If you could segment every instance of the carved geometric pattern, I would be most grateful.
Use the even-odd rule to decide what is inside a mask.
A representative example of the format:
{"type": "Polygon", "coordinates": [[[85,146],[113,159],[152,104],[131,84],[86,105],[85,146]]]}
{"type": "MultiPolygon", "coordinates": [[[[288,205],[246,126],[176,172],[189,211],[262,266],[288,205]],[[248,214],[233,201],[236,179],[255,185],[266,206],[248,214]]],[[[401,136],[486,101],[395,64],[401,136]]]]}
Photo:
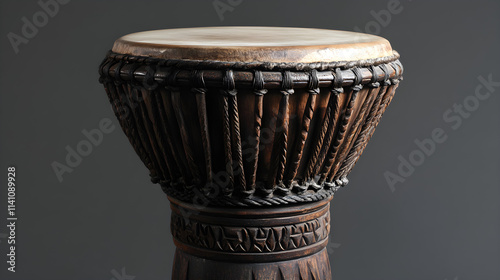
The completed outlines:
{"type": "Polygon", "coordinates": [[[329,210],[324,215],[309,221],[299,223],[268,227],[251,227],[225,226],[202,223],[197,221],[187,219],[172,212],[171,221],[171,231],[174,238],[184,243],[195,247],[217,251],[236,253],[238,252],[259,253],[277,252],[296,249],[308,246],[324,240],[328,237],[330,226],[330,221],[329,210]]]}

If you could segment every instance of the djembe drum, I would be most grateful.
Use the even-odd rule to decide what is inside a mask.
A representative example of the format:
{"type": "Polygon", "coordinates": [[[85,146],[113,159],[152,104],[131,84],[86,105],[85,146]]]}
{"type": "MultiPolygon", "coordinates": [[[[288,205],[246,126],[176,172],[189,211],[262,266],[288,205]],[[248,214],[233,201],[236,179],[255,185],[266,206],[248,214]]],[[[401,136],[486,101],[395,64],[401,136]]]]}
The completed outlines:
{"type": "Polygon", "coordinates": [[[360,33],[315,29],[256,27],[211,27],[162,30],[131,34],[118,39],[100,66],[100,75],[113,109],[125,134],[142,161],[149,170],[152,181],[160,184],[172,204],[171,229],[176,247],[172,279],[331,279],[331,271],[326,248],[330,229],[329,203],[335,191],[348,183],[346,178],[362,153],[393,96],[403,69],[388,41],[380,37],[360,33]]]}

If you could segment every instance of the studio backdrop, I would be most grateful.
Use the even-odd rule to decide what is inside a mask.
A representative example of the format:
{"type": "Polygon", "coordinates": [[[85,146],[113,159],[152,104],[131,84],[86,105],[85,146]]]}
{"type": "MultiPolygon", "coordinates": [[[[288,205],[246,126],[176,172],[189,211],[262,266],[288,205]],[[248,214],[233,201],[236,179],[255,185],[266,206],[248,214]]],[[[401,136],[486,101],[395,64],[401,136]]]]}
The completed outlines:
{"type": "Polygon", "coordinates": [[[327,248],[333,279],[478,280],[500,279],[500,140],[500,69],[500,1],[421,1],[399,0],[355,1],[261,1],[239,0],[180,1],[106,1],[56,0],[22,1],[6,0],[0,4],[0,153],[0,278],[9,280],[50,279],[170,279],[175,249],[170,230],[170,205],[160,186],[151,182],[149,171],[140,160],[122,130],[99,79],[98,67],[115,40],[129,33],[158,29],[215,26],[271,26],[321,28],[368,33],[386,38],[400,54],[405,76],[358,163],[349,176],[349,184],[336,192],[331,204],[331,229],[327,248]]]}

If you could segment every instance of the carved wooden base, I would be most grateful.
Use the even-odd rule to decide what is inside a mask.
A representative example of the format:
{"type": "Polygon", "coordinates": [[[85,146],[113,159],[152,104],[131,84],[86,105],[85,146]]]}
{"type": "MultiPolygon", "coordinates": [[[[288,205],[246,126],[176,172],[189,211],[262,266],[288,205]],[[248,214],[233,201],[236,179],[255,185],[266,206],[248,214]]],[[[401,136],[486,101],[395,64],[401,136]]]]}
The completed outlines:
{"type": "Polygon", "coordinates": [[[301,258],[286,261],[266,263],[238,263],[215,261],[196,257],[188,254],[177,248],[175,255],[172,279],[181,280],[195,279],[202,280],[218,280],[222,279],[247,280],[331,280],[331,269],[326,249],[322,249],[320,252],[301,258]]]}
{"type": "Polygon", "coordinates": [[[215,279],[315,279],[331,279],[331,271],[326,247],[330,228],[329,202],[331,198],[316,202],[284,207],[258,208],[223,208],[201,207],[170,198],[172,211],[171,230],[177,248],[172,279],[190,280],[215,279]]]}

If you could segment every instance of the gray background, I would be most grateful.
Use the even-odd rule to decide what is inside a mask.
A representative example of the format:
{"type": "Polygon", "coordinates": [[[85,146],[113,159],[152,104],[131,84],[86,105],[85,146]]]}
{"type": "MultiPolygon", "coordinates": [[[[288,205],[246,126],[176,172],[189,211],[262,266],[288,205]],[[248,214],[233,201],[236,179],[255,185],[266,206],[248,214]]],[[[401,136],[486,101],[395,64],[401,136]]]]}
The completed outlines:
{"type": "MultiPolygon", "coordinates": [[[[8,165],[16,165],[18,186],[17,273],[6,271],[6,238],[0,238],[0,279],[115,279],[114,270],[121,274],[122,268],[136,279],[170,279],[174,248],[169,230],[169,205],[159,186],[150,184],[148,174],[118,126],[98,78],[97,67],[115,39],[128,33],[152,29],[183,27],[229,25],[259,25],[309,27],[347,30],[362,29],[376,18],[369,12],[386,9],[388,1],[244,1],[219,18],[211,1],[70,1],[15,54],[7,36],[8,32],[21,33],[22,17],[30,18],[41,9],[36,1],[1,1],[0,8],[0,133],[1,137],[0,160],[0,233],[6,233],[6,170],[8,165]],[[72,173],[65,173],[63,182],[58,181],[51,167],[53,161],[65,162],[67,144],[72,147],[85,138],[80,131],[97,128],[102,118],[111,118],[116,127],[72,173]]],[[[350,176],[350,185],[338,192],[333,201],[330,255],[334,279],[435,280],[467,279],[480,280],[500,279],[499,155],[500,131],[499,88],[455,130],[443,119],[443,113],[472,94],[479,83],[477,77],[492,74],[493,80],[500,81],[500,3],[496,1],[417,1],[401,0],[402,12],[392,15],[390,23],[380,29],[380,35],[390,40],[392,47],[400,52],[405,69],[404,80],[363,156],[350,176]],[[447,141],[437,146],[435,152],[392,192],[383,176],[386,171],[397,173],[400,155],[406,158],[416,147],[413,140],[429,138],[433,128],[442,127],[448,135],[447,141]]]]}

